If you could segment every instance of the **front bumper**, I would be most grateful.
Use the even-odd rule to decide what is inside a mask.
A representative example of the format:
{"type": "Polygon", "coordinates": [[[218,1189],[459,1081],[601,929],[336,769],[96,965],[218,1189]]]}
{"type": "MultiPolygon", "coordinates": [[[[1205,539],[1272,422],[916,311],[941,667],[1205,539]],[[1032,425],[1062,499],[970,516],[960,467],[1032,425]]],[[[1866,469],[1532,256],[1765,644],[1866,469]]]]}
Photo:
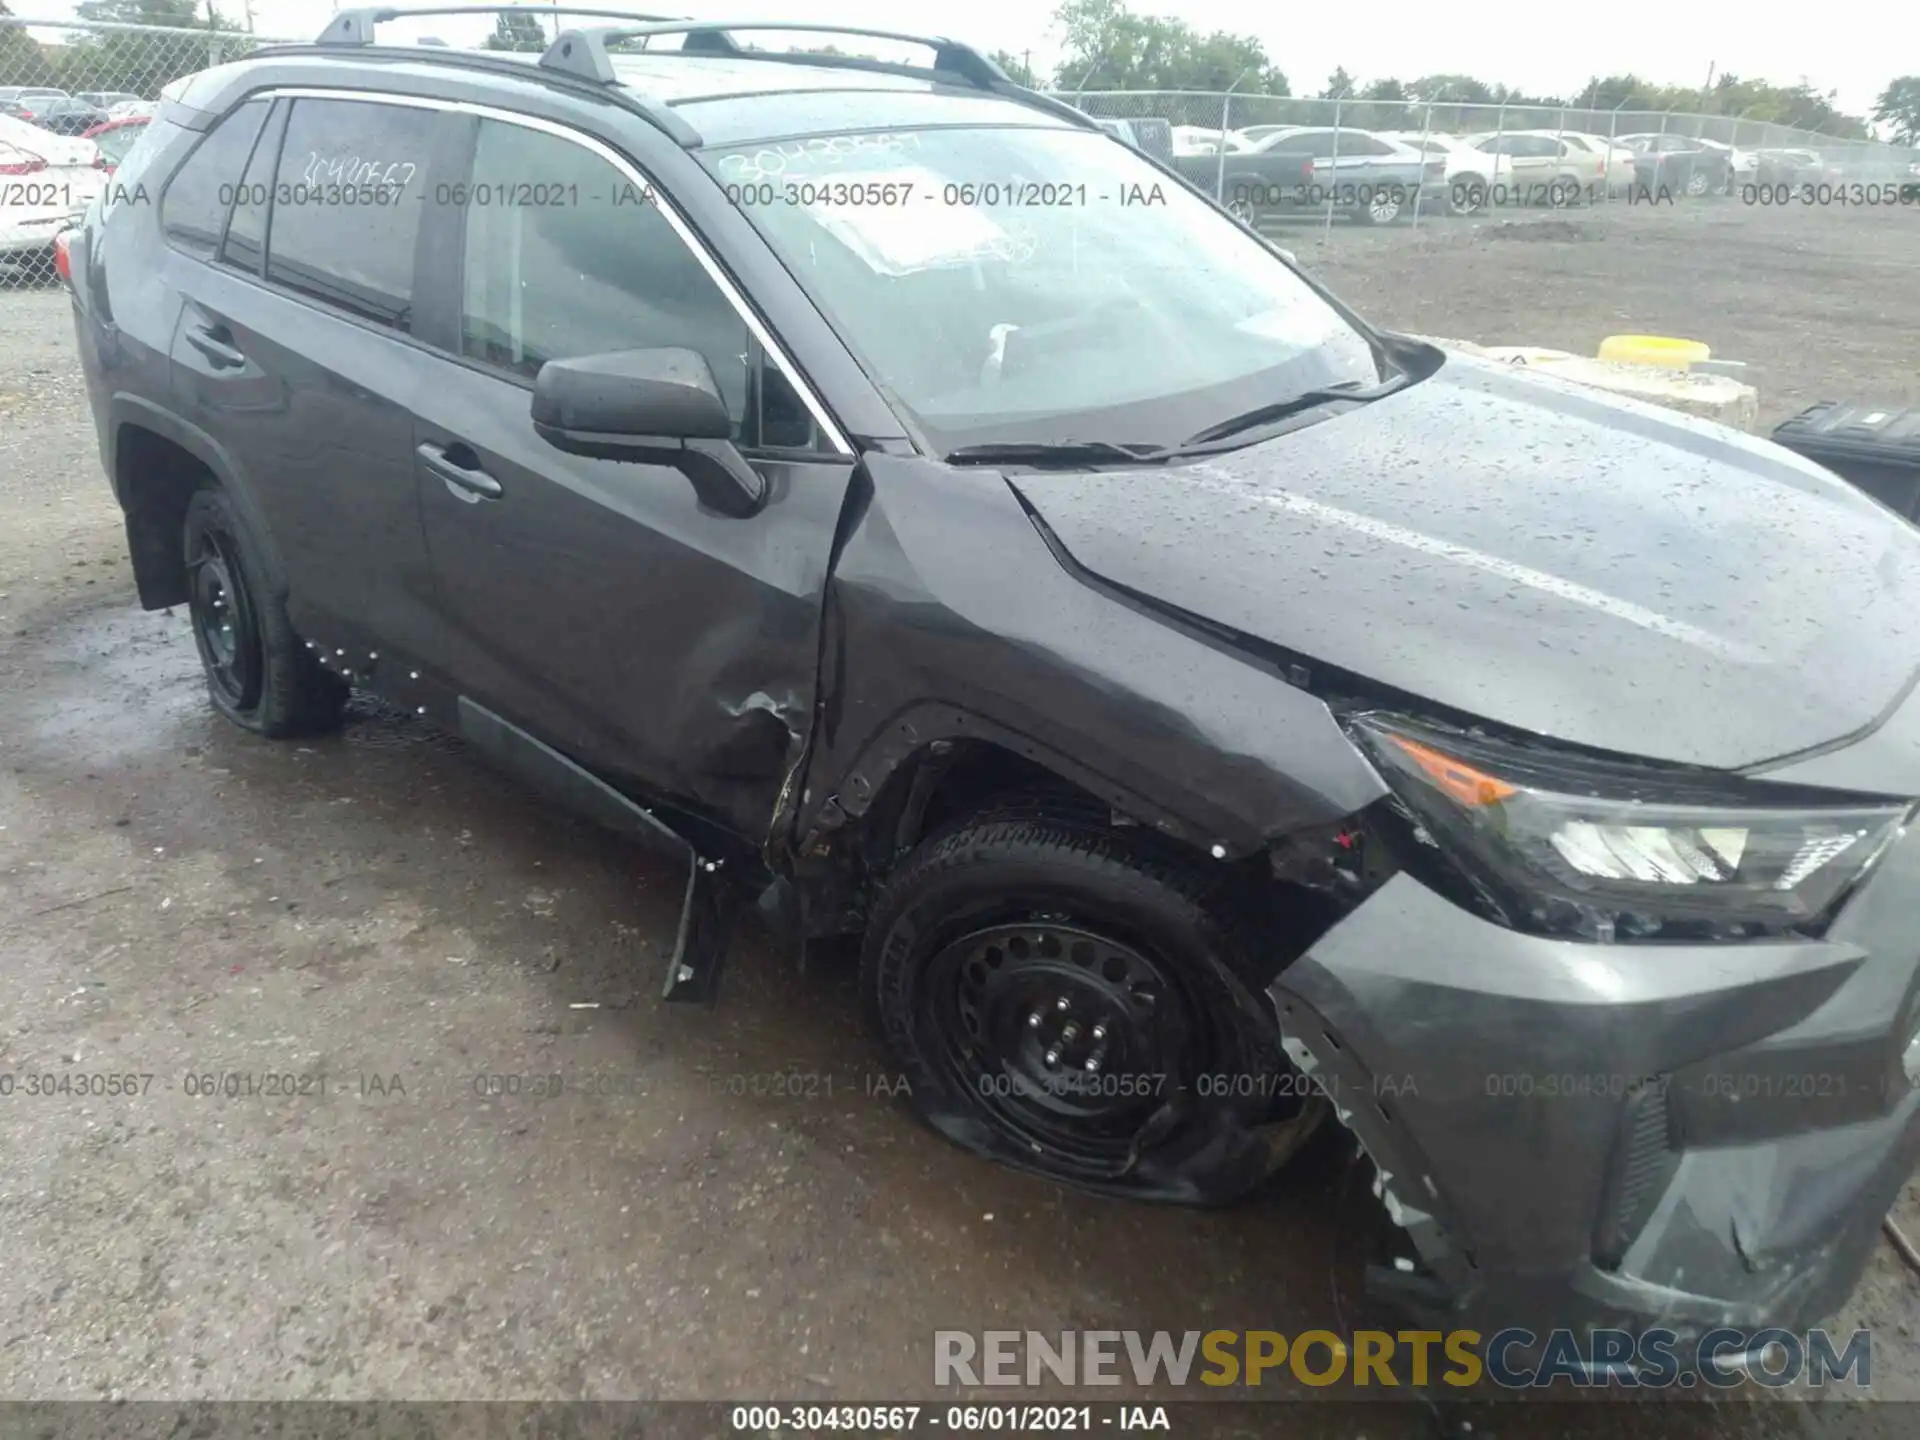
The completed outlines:
{"type": "Polygon", "coordinates": [[[1685,1336],[1723,1327],[1809,1329],[1842,1306],[1871,1254],[1883,1218],[1920,1161],[1920,1096],[1907,1072],[1920,1019],[1920,829],[1908,828],[1821,938],[1724,946],[1578,944],[1517,933],[1472,915],[1405,874],[1397,874],[1283,972],[1270,989],[1289,1056],[1316,1077],[1379,1168],[1381,1196],[1421,1258],[1413,1275],[1378,1274],[1408,1307],[1487,1330],[1662,1326],[1685,1336]]]}

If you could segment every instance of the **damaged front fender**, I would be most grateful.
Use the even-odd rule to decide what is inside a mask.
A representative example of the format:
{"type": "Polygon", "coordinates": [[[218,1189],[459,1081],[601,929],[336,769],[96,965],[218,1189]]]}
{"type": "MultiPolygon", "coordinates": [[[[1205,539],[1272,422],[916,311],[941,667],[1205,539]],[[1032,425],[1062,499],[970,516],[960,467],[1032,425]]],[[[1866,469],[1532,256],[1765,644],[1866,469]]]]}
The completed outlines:
{"type": "Polygon", "coordinates": [[[1221,859],[1252,855],[1277,835],[1350,815],[1387,792],[1379,777],[1348,741],[1325,704],[1271,667],[1096,587],[1067,570],[1002,476],[876,453],[865,460],[872,490],[851,521],[829,587],[822,661],[822,704],[797,829],[813,838],[864,812],[894,772],[932,741],[980,737],[1031,760],[1137,819],[1221,859]]]}

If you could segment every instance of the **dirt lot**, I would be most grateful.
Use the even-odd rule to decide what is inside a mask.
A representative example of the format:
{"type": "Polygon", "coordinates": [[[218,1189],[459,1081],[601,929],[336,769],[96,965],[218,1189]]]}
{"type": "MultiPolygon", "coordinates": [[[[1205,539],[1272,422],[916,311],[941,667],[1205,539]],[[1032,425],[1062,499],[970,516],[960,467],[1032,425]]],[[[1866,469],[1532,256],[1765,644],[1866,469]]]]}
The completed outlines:
{"type": "MultiPolygon", "coordinates": [[[[1369,1317],[1357,1297],[1362,1183],[1329,1160],[1222,1214],[1093,1202],[966,1158],[918,1127],[895,1099],[845,973],[796,973],[750,940],[715,1013],[665,1012],[655,1000],[676,911],[676,877],[486,772],[454,743],[370,712],[331,742],[279,746],[246,737],[210,715],[184,620],[138,612],[80,381],[63,293],[0,293],[0,1024],[0,1070],[150,1074],[140,1097],[0,1099],[0,1395],[13,1398],[928,1397],[933,1330],[1356,1326],[1369,1317]],[[208,1098],[188,1078],[225,1072],[330,1076],[325,1096],[208,1098]],[[601,1075],[606,1092],[547,1100],[482,1098],[476,1076],[601,1075]]],[[[1754,366],[1767,424],[1826,395],[1920,403],[1920,212],[1762,212],[1730,202],[1369,231],[1294,226],[1287,242],[1364,313],[1407,330],[1586,351],[1615,330],[1690,335],[1754,366]]],[[[1920,1398],[1920,1286],[1885,1249],[1843,1323],[1875,1326],[1875,1393],[1920,1398]]],[[[1663,1431],[1734,1433],[1788,1426],[1782,1407],[1664,1407],[1663,1431]]],[[[1496,1433],[1565,1433],[1559,1407],[1504,1408],[1496,1433]]],[[[1920,1235],[1920,1189],[1909,1189],[1903,1222],[1920,1235]]]]}

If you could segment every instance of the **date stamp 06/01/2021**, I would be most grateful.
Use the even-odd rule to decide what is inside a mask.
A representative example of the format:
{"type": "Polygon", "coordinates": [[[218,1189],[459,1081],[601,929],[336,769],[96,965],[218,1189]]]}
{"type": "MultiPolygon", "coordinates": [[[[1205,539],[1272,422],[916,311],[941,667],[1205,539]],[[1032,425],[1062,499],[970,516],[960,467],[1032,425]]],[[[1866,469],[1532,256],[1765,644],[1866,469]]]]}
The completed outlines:
{"type": "MultiPolygon", "coordinates": [[[[177,1072],[16,1065],[0,1070],[0,1102],[134,1100],[174,1094],[193,1100],[323,1101],[337,1099],[410,1099],[450,1092],[479,1101],[555,1100],[567,1097],[636,1098],[702,1089],[717,1097],[807,1101],[912,1097],[912,1081],[905,1073],[792,1067],[763,1070],[685,1070],[672,1073],[558,1069],[477,1071],[445,1076],[367,1067],[350,1069],[197,1067],[177,1072]]],[[[982,1100],[1041,1095],[1077,1099],[1150,1099],[1188,1089],[1201,1100],[1232,1102],[1325,1098],[1336,1103],[1420,1097],[1424,1083],[1416,1073],[1379,1073],[1352,1083],[1335,1074],[1280,1066],[1268,1071],[1211,1072],[1177,1078],[1160,1072],[1008,1069],[974,1077],[982,1100]]],[[[1426,1081],[1433,1093],[1458,1091],[1463,1085],[1490,1098],[1519,1102],[1560,1101],[1622,1102],[1649,1092],[1711,1102],[1770,1100],[1817,1103],[1845,1100],[1860,1088],[1856,1077],[1829,1072],[1708,1072],[1684,1077],[1619,1073],[1507,1071],[1426,1081]]]]}

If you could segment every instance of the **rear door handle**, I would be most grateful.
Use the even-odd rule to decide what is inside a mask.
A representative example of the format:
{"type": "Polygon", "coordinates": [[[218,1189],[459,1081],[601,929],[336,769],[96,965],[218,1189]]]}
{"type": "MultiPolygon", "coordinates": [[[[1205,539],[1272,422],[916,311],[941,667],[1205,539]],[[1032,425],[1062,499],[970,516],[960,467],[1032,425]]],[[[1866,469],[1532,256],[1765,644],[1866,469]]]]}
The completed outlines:
{"type": "MultiPolygon", "coordinates": [[[[476,465],[470,466],[462,465],[454,458],[452,449],[428,442],[416,446],[416,455],[422,464],[465,500],[500,498],[505,492],[498,480],[476,465]]],[[[466,446],[458,446],[458,450],[465,451],[466,446]]]]}
{"type": "Polygon", "coordinates": [[[186,341],[204,356],[217,368],[238,368],[247,365],[246,357],[233,343],[232,334],[225,325],[214,323],[198,323],[187,326],[185,333],[186,341]]]}

